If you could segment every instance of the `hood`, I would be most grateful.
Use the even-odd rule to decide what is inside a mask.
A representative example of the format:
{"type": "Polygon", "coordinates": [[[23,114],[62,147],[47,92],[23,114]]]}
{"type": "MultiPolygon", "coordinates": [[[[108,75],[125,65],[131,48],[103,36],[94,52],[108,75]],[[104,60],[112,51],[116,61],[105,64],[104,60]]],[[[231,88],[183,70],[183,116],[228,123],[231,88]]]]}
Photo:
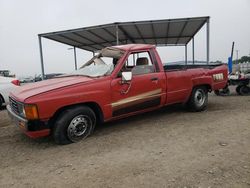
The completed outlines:
{"type": "Polygon", "coordinates": [[[60,77],[52,79],[42,81],[34,83],[27,84],[20,87],[13,91],[12,94],[18,101],[23,102],[24,102],[24,100],[30,97],[43,93],[53,90],[69,86],[80,83],[85,83],[94,79],[92,78],[81,76],[70,76],[68,77],[60,77]]]}

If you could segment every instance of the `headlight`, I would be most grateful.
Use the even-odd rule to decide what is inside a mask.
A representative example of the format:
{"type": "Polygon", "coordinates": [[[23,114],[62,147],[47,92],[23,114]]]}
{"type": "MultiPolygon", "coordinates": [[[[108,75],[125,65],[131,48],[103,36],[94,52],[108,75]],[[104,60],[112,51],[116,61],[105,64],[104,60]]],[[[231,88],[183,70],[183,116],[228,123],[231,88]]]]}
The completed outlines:
{"type": "Polygon", "coordinates": [[[39,118],[37,106],[32,104],[24,104],[23,113],[24,113],[24,117],[25,117],[30,120],[38,119],[39,118]]]}
{"type": "Polygon", "coordinates": [[[20,115],[20,116],[25,117],[25,115],[24,104],[20,103],[18,105],[18,111],[20,115]]]}

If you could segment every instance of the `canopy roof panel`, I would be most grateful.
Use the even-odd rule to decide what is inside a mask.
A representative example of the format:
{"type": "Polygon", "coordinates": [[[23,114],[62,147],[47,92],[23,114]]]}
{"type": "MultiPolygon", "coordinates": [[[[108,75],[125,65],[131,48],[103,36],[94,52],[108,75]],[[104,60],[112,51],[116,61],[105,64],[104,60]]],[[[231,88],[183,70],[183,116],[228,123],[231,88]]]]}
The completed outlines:
{"type": "Polygon", "coordinates": [[[62,31],[47,33],[39,34],[39,36],[72,46],[82,49],[90,51],[97,51],[105,47],[110,46],[116,45],[117,43],[121,44],[134,43],[149,44],[153,44],[159,46],[183,46],[187,44],[201,28],[209,19],[209,17],[194,17],[190,18],[171,19],[159,20],[148,21],[126,22],[120,22],[109,24],[95,26],[62,31]]]}

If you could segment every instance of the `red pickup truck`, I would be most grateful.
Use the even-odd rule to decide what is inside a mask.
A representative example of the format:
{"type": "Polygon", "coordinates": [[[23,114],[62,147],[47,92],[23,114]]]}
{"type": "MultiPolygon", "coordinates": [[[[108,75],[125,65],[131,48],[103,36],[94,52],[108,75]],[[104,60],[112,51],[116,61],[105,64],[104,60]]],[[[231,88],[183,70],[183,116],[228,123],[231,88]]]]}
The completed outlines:
{"type": "Polygon", "coordinates": [[[71,73],[60,76],[53,79],[25,85],[10,94],[10,104],[6,107],[10,116],[21,129],[29,136],[33,138],[45,136],[52,134],[57,144],[66,144],[79,141],[92,133],[96,124],[113,120],[156,109],[170,104],[181,103],[187,104],[190,110],[195,111],[201,111],[206,108],[208,101],[208,92],[224,88],[227,83],[228,71],[226,65],[163,65],[154,45],[134,44],[124,45],[104,48],[99,54],[95,56],[87,62],[79,69],[71,73]]]}

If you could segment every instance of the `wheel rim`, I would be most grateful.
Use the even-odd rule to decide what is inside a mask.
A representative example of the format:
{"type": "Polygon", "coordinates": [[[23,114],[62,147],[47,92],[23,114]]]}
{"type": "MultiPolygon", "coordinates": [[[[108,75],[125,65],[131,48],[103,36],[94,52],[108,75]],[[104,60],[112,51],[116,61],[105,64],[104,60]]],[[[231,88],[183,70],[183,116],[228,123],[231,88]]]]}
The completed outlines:
{"type": "Polygon", "coordinates": [[[88,116],[84,115],[80,115],[73,118],[68,127],[67,132],[68,137],[71,141],[76,142],[85,137],[89,134],[90,127],[92,126],[92,122],[90,118],[88,116]]]}
{"type": "Polygon", "coordinates": [[[203,105],[205,101],[205,97],[206,99],[205,94],[205,93],[202,89],[198,89],[197,91],[196,89],[194,100],[195,100],[195,104],[199,107],[203,105]]]}

